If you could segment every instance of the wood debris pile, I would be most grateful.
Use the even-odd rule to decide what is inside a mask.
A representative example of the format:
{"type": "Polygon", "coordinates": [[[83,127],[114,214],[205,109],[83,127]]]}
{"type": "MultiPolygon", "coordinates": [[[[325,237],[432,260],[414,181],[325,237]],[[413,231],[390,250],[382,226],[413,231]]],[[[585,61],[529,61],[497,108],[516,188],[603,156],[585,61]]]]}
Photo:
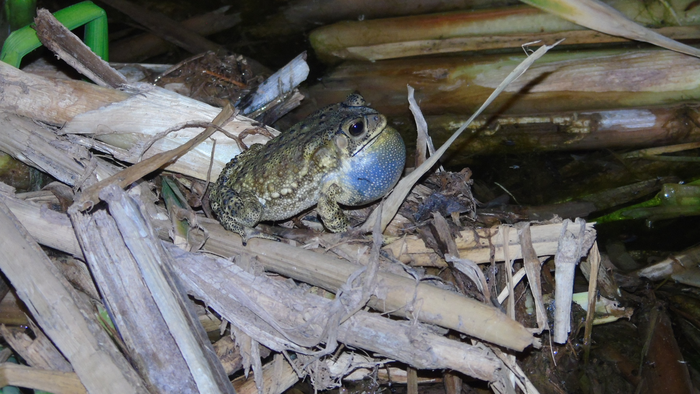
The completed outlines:
{"type": "Polygon", "coordinates": [[[415,369],[451,370],[491,383],[497,392],[505,392],[511,372],[524,390],[536,391],[510,355],[541,343],[533,334],[553,328],[556,341],[567,341],[571,310],[558,307],[554,327],[549,326],[539,281],[541,262],[553,255],[557,274],[557,305],[569,305],[573,279],[559,276],[574,267],[595,243],[595,230],[583,221],[473,229],[461,224],[473,210],[468,173],[434,175],[429,182],[418,186],[391,223],[379,214],[364,223],[374,239],[326,234],[296,235],[307,247],[254,239],[245,247],[215,221],[168,203],[168,211],[158,200],[153,184],[144,178],[160,168],[202,180],[215,179],[222,166],[240,150],[237,140],[247,145],[263,141],[276,130],[250,133],[258,125],[227,107],[221,110],[157,87],[136,84],[120,90],[76,81],[64,81],[32,75],[0,62],[0,149],[58,179],[65,201],[47,197],[57,205],[71,206],[63,212],[46,208],[47,194],[17,195],[7,186],[0,193],[1,269],[31,314],[33,339],[5,332],[3,336],[31,367],[16,367],[38,375],[29,386],[17,371],[7,383],[64,393],[130,392],[227,393],[239,392],[280,392],[307,375],[318,390],[336,387],[352,372],[364,376],[396,361],[415,369]],[[515,284],[526,274],[536,304],[536,322],[530,329],[515,320],[515,284]],[[425,275],[417,266],[450,267],[462,292],[475,285],[478,300],[467,297],[437,278],[425,275]],[[47,254],[41,245],[73,257],[70,281],[66,279],[67,265],[47,254]],[[493,294],[496,270],[508,273],[503,295],[493,294]],[[229,377],[241,368],[253,372],[230,385],[229,377]],[[314,294],[309,285],[335,293],[333,300],[314,294]],[[415,232],[404,229],[409,213],[419,225],[415,232]],[[479,263],[491,263],[491,277],[485,279],[479,263]],[[207,335],[216,331],[224,334],[213,346],[207,335]],[[491,305],[496,296],[506,306],[505,313],[491,305]],[[521,275],[512,268],[515,259],[523,259],[521,275]],[[205,330],[202,321],[214,322],[214,329],[205,330]],[[184,217],[192,229],[177,227],[184,217]],[[119,162],[138,163],[121,169],[119,162]],[[388,224],[385,238],[380,229],[388,224]],[[293,280],[281,280],[271,272],[293,280]]]}

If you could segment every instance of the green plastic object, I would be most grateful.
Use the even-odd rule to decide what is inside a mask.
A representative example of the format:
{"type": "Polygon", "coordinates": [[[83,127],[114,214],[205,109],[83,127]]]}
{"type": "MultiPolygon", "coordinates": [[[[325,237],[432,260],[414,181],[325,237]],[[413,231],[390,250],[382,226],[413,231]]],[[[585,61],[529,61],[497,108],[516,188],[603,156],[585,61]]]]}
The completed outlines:
{"type": "Polygon", "coordinates": [[[5,14],[10,26],[10,31],[15,31],[31,23],[35,17],[36,7],[36,0],[5,0],[5,14]]]}
{"type": "MultiPolygon", "coordinates": [[[[108,25],[105,11],[90,1],[85,1],[63,9],[53,14],[63,25],[72,30],[85,24],[85,44],[104,60],[108,62],[108,25]]],[[[30,24],[13,32],[6,40],[0,54],[0,60],[18,68],[23,57],[41,45],[36,33],[30,24]]]]}

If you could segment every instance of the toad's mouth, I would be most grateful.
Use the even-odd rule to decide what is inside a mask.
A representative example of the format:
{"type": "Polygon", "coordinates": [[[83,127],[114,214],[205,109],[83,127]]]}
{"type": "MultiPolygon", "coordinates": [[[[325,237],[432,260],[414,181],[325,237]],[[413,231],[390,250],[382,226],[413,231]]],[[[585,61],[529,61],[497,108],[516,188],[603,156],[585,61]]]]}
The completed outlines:
{"type": "Polygon", "coordinates": [[[356,156],[357,154],[361,152],[367,147],[372,144],[384,133],[386,129],[381,130],[383,131],[377,133],[373,136],[367,140],[361,145],[355,151],[351,156],[352,157],[356,156]]]}

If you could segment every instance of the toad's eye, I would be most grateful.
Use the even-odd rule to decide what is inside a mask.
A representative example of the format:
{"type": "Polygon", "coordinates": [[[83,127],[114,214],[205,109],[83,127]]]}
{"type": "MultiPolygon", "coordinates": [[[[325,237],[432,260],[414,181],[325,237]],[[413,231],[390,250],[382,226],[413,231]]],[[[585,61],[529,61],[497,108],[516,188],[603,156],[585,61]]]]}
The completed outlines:
{"type": "Polygon", "coordinates": [[[349,131],[352,136],[356,137],[360,135],[364,132],[364,124],[361,120],[354,123],[349,126],[349,131]]]}

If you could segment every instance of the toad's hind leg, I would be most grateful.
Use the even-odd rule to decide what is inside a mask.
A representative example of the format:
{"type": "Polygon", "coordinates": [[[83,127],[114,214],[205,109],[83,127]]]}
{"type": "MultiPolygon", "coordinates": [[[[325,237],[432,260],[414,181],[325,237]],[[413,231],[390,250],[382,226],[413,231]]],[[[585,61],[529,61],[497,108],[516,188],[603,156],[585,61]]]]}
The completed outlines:
{"type": "Polygon", "coordinates": [[[243,239],[244,246],[250,238],[262,238],[278,240],[278,238],[264,233],[252,228],[259,222],[262,215],[263,207],[254,195],[247,193],[237,193],[230,189],[226,188],[222,188],[212,192],[214,198],[210,198],[211,203],[211,207],[217,216],[221,224],[226,230],[234,232],[240,235],[243,239]]]}

